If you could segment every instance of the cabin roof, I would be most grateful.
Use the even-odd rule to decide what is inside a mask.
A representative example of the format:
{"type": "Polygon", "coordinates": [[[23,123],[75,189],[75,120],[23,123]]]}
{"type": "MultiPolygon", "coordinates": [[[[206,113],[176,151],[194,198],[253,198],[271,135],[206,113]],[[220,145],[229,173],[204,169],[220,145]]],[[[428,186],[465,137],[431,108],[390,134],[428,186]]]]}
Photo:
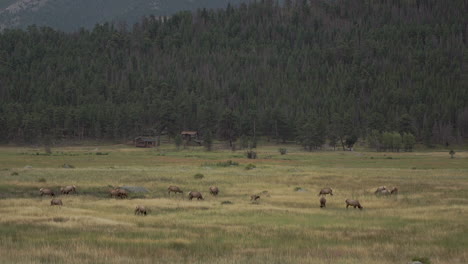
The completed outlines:
{"type": "Polygon", "coordinates": [[[184,135],[196,135],[197,133],[197,131],[182,131],[181,134],[184,135]]]}
{"type": "Polygon", "coordinates": [[[143,141],[148,142],[155,142],[156,140],[156,139],[149,137],[136,137],[135,140],[143,141]]]}

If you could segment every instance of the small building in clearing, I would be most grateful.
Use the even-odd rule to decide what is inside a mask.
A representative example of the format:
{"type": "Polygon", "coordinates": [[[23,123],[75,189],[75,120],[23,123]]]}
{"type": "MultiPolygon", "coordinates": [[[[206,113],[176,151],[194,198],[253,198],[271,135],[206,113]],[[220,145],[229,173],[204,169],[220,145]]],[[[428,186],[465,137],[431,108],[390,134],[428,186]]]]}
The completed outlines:
{"type": "Polygon", "coordinates": [[[183,139],[183,140],[190,141],[194,139],[198,139],[198,135],[197,131],[183,131],[182,130],[181,135],[183,139]]]}
{"type": "Polygon", "coordinates": [[[142,147],[146,148],[151,147],[155,147],[156,145],[156,139],[151,137],[147,137],[139,136],[141,137],[137,137],[134,139],[135,147],[142,147]]]}

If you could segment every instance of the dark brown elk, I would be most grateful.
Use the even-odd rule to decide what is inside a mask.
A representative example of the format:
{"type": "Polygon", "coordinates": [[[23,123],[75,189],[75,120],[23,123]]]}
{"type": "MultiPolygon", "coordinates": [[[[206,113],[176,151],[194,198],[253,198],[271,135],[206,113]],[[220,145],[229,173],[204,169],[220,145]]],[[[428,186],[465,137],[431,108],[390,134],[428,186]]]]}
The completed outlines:
{"type": "Polygon", "coordinates": [[[168,187],[168,191],[169,197],[171,192],[178,193],[183,193],[183,192],[179,187],[175,186],[170,186],[168,187]]]}
{"type": "Polygon", "coordinates": [[[42,188],[38,191],[40,191],[41,196],[46,195],[53,196],[55,195],[53,191],[51,189],[47,188],[42,188]]]}
{"type": "Polygon", "coordinates": [[[125,199],[123,198],[128,198],[128,192],[126,190],[118,188],[114,188],[116,189],[110,190],[110,197],[118,198],[125,199]]]}
{"type": "Polygon", "coordinates": [[[114,190],[110,190],[110,197],[112,197],[117,198],[119,193],[119,189],[112,189],[114,190]]]}
{"type": "Polygon", "coordinates": [[[117,196],[122,199],[128,198],[128,192],[126,190],[122,189],[118,189],[118,191],[117,196]]]}
{"type": "Polygon", "coordinates": [[[211,195],[216,196],[218,195],[219,191],[218,187],[214,186],[211,186],[209,189],[211,195]]]}
{"type": "Polygon", "coordinates": [[[58,206],[62,206],[63,204],[61,199],[52,199],[50,205],[51,203],[51,206],[57,205],[58,206]]]}
{"type": "Polygon", "coordinates": [[[329,194],[333,196],[333,192],[331,188],[324,188],[319,192],[318,196],[323,195],[329,194]]]}
{"type": "Polygon", "coordinates": [[[60,189],[61,193],[61,194],[65,194],[67,195],[72,192],[75,193],[76,193],[76,186],[74,185],[70,186],[63,187],[60,189]]]}
{"type": "Polygon", "coordinates": [[[250,200],[252,201],[255,201],[259,199],[261,197],[258,195],[251,195],[250,199],[251,198],[250,200]]]}
{"type": "Polygon", "coordinates": [[[361,210],[364,208],[361,206],[359,201],[357,200],[346,199],[346,208],[348,209],[349,206],[353,206],[355,209],[358,208],[361,210]]]}
{"type": "Polygon", "coordinates": [[[204,199],[201,193],[199,192],[194,192],[190,191],[188,195],[189,200],[192,200],[193,198],[197,198],[197,200],[204,200],[204,199]]]}
{"type": "Polygon", "coordinates": [[[320,200],[320,208],[326,207],[326,201],[325,197],[321,197],[320,200]]]}
{"type": "Polygon", "coordinates": [[[147,215],[147,211],[145,207],[140,205],[137,205],[135,211],[135,215],[139,214],[138,215],[144,214],[142,215],[147,215]]]}
{"type": "Polygon", "coordinates": [[[390,193],[393,195],[394,193],[395,195],[398,194],[398,189],[399,188],[396,187],[392,188],[392,189],[390,193]]]}

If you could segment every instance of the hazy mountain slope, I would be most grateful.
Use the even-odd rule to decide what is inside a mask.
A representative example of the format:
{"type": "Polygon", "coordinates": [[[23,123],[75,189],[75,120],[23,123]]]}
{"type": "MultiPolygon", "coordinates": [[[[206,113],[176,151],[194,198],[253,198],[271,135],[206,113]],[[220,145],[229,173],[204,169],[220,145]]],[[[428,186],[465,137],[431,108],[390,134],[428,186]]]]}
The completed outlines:
{"type": "Polygon", "coordinates": [[[161,16],[164,15],[170,15],[178,11],[185,10],[193,10],[199,8],[223,8],[229,3],[239,3],[243,0],[134,0],[130,1],[126,0],[82,0],[78,1],[74,0],[0,0],[0,29],[9,28],[24,28],[30,25],[35,24],[41,26],[49,26],[53,28],[67,31],[71,31],[81,28],[79,27],[91,28],[97,23],[101,23],[109,21],[125,21],[129,25],[139,21],[142,16],[149,15],[161,16]]]}

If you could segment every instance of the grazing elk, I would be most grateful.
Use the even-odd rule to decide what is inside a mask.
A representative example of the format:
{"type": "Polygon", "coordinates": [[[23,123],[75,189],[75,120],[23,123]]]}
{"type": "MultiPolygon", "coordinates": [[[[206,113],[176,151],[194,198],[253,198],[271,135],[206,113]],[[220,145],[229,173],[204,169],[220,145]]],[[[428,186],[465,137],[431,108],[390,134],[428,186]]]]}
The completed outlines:
{"type": "Polygon", "coordinates": [[[389,195],[391,194],[390,190],[386,189],[380,189],[382,190],[378,190],[374,193],[377,195],[389,195]]]}
{"type": "Polygon", "coordinates": [[[261,198],[259,197],[261,196],[257,195],[253,194],[255,195],[251,195],[250,199],[251,198],[250,200],[252,201],[255,201],[261,198]]]}
{"type": "Polygon", "coordinates": [[[318,196],[323,195],[329,194],[333,196],[333,192],[331,188],[324,188],[319,192],[318,196]]]}
{"type": "Polygon", "coordinates": [[[209,189],[211,195],[216,196],[217,196],[219,192],[219,188],[215,186],[211,186],[209,189]]]}
{"type": "Polygon", "coordinates": [[[169,186],[168,189],[168,194],[170,197],[170,193],[173,192],[176,194],[178,193],[182,193],[183,195],[183,192],[179,187],[175,186],[169,186]]]}
{"type": "Polygon", "coordinates": [[[201,193],[199,192],[194,192],[190,191],[188,195],[190,201],[191,200],[194,198],[197,198],[197,200],[204,200],[204,199],[201,193]]]}
{"type": "Polygon", "coordinates": [[[361,206],[359,201],[357,200],[346,199],[346,208],[348,209],[349,206],[353,206],[355,209],[358,208],[361,210],[364,208],[361,206]]]}
{"type": "Polygon", "coordinates": [[[52,207],[53,206],[55,205],[59,206],[62,206],[63,204],[61,199],[52,199],[50,203],[52,207]]]}
{"type": "Polygon", "coordinates": [[[128,192],[126,190],[118,188],[117,188],[110,190],[110,197],[118,198],[125,199],[123,198],[128,198],[128,192]]]}
{"type": "Polygon", "coordinates": [[[118,191],[117,196],[122,199],[127,198],[128,198],[128,192],[126,190],[122,189],[118,189],[118,191]]]}
{"type": "Polygon", "coordinates": [[[392,188],[391,190],[385,186],[379,186],[375,192],[376,195],[388,195],[397,194],[398,192],[398,188],[396,187],[392,188]]]}
{"type": "Polygon", "coordinates": [[[67,195],[72,192],[76,194],[76,187],[75,185],[71,185],[71,186],[62,187],[60,188],[61,194],[65,194],[67,195]]]}
{"type": "Polygon", "coordinates": [[[321,197],[320,200],[320,208],[322,208],[326,207],[326,201],[325,197],[321,197]]]}
{"type": "Polygon", "coordinates": [[[40,191],[41,196],[46,195],[53,196],[55,195],[53,191],[51,189],[47,188],[42,188],[38,191],[40,191]]]}
{"type": "Polygon", "coordinates": [[[137,205],[135,211],[135,215],[147,215],[147,211],[145,207],[140,205],[137,205]]]}
{"type": "Polygon", "coordinates": [[[118,198],[116,197],[118,197],[119,189],[113,189],[108,193],[110,193],[110,197],[118,198]]]}
{"type": "Polygon", "coordinates": [[[379,186],[375,192],[375,194],[377,194],[384,190],[388,190],[386,186],[380,186],[380,188],[379,186]]]}

